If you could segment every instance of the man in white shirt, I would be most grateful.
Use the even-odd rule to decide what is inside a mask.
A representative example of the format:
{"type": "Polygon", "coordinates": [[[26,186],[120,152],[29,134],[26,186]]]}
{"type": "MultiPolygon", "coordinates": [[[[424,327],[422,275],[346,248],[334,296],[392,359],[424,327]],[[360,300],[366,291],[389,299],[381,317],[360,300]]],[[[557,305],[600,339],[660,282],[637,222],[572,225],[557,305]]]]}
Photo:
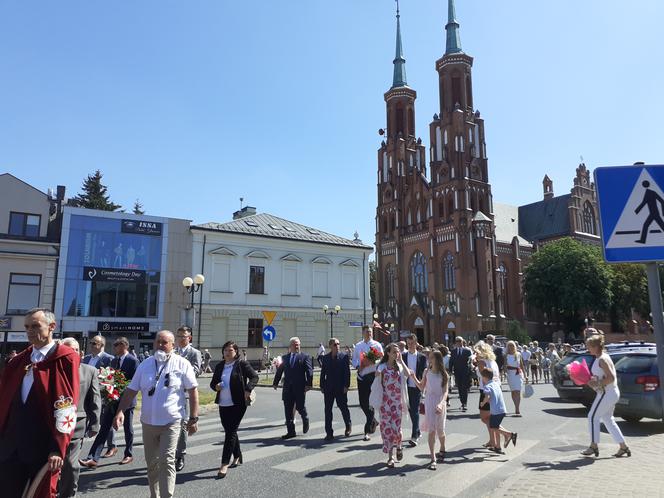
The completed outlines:
{"type": "Polygon", "coordinates": [[[360,405],[366,417],[366,421],[364,429],[364,441],[370,440],[370,434],[373,434],[378,424],[374,416],[374,410],[369,403],[369,398],[371,391],[371,386],[375,377],[376,368],[376,364],[364,359],[363,355],[373,348],[383,353],[383,349],[381,344],[373,339],[373,333],[372,328],[366,325],[362,327],[363,340],[356,344],[353,354],[353,365],[357,370],[357,376],[358,392],[360,405]]]}
{"type": "Polygon", "coordinates": [[[154,344],[155,354],[140,364],[122,397],[113,425],[117,430],[124,421],[124,410],[129,407],[140,389],[142,396],[141,420],[143,431],[143,441],[151,498],[173,497],[176,476],[175,461],[175,454],[182,421],[185,416],[185,391],[189,396],[189,404],[190,416],[187,422],[189,436],[197,431],[198,413],[198,399],[197,382],[193,367],[185,358],[174,353],[174,335],[171,331],[163,330],[157,333],[154,344]]]}

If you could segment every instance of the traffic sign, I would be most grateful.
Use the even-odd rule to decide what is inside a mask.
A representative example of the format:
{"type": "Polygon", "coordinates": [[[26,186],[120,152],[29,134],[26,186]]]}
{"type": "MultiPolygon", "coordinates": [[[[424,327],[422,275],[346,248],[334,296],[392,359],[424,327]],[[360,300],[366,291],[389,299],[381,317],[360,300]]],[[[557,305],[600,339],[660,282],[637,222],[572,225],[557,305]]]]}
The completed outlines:
{"type": "Polygon", "coordinates": [[[664,261],[664,185],[664,165],[636,165],[634,166],[604,167],[596,168],[594,174],[597,191],[603,249],[606,261],[613,263],[628,262],[643,262],[664,261]]]}
{"type": "Polygon", "coordinates": [[[265,327],[264,328],[262,332],[263,339],[268,342],[270,342],[276,338],[276,331],[274,327],[270,325],[269,325],[265,327]]]}
{"type": "Polygon", "coordinates": [[[270,311],[263,311],[262,313],[266,321],[268,326],[271,325],[277,313],[278,312],[270,311]]]}

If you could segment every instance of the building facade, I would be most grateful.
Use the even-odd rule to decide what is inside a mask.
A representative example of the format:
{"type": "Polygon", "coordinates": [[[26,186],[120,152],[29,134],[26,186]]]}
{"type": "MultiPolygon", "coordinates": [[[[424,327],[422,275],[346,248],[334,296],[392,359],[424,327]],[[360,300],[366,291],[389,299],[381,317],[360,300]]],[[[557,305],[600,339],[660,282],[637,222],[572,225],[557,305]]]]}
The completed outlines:
{"type": "Polygon", "coordinates": [[[174,330],[183,323],[187,297],[181,280],[189,274],[191,267],[191,245],[190,222],[186,220],[78,208],[66,207],[63,214],[63,220],[55,305],[55,311],[60,321],[60,329],[64,336],[74,336],[84,345],[89,338],[97,334],[107,337],[107,350],[114,337],[125,336],[136,349],[151,348],[155,333],[162,329],[174,330]]]}
{"type": "Polygon", "coordinates": [[[225,223],[208,223],[192,227],[193,241],[193,273],[203,273],[205,279],[197,309],[200,318],[195,331],[195,341],[203,348],[209,348],[215,357],[219,357],[222,345],[229,340],[235,341],[241,349],[246,350],[250,360],[262,358],[263,346],[269,346],[275,355],[284,353],[290,337],[300,336],[303,349],[314,356],[321,342],[326,346],[331,334],[339,338],[342,345],[350,345],[360,339],[362,323],[371,323],[368,272],[368,258],[373,249],[357,239],[350,240],[265,213],[257,214],[255,208],[246,207],[234,214],[233,221],[225,223]],[[269,324],[276,330],[276,338],[269,343],[263,340],[262,330],[269,324]],[[342,307],[338,314],[327,315],[322,311],[325,305],[331,313],[337,305],[342,307]],[[269,312],[276,313],[272,320],[269,312]]]}
{"type": "Polygon", "coordinates": [[[533,247],[518,234],[518,224],[509,222],[499,229],[505,220],[497,218],[510,215],[509,207],[497,211],[494,206],[488,174],[484,121],[474,105],[472,74],[473,58],[462,51],[454,1],[449,0],[446,49],[444,55],[435,63],[438,79],[440,105],[429,126],[429,154],[415,130],[415,91],[407,85],[398,12],[397,17],[397,45],[392,86],[385,94],[387,128],[381,131],[385,138],[378,150],[376,236],[379,314],[383,321],[392,322],[402,332],[415,332],[422,343],[447,342],[456,334],[475,336],[481,333],[504,330],[507,319],[524,319],[525,311],[521,289],[523,267],[533,247]]]}
{"type": "Polygon", "coordinates": [[[55,284],[59,251],[59,233],[52,228],[58,224],[59,207],[64,197],[64,187],[59,187],[57,197],[42,192],[8,173],[0,174],[0,343],[4,354],[12,349],[21,350],[28,345],[27,337],[24,329],[24,314],[33,307],[54,308],[55,284]]]}

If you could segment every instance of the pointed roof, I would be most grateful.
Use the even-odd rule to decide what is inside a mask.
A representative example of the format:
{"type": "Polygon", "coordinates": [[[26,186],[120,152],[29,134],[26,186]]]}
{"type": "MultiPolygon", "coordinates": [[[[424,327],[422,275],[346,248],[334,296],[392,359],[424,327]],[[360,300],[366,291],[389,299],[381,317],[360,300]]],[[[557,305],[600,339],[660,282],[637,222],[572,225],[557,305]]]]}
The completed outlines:
{"type": "Polygon", "coordinates": [[[396,54],[393,62],[394,66],[393,81],[392,88],[407,86],[405,63],[406,61],[403,54],[400,25],[400,12],[397,0],[397,11],[396,16],[397,22],[396,45],[396,54]]]}
{"type": "Polygon", "coordinates": [[[462,51],[460,37],[460,31],[459,33],[460,26],[456,19],[455,4],[454,0],[448,0],[448,22],[445,27],[446,31],[446,48],[445,55],[457,53],[461,53],[462,51]]]}
{"type": "Polygon", "coordinates": [[[358,239],[351,240],[328,233],[321,230],[303,225],[266,213],[260,213],[224,223],[211,222],[193,226],[190,228],[219,232],[235,233],[254,236],[302,241],[342,246],[347,246],[365,249],[373,248],[364,244],[358,239]]]}

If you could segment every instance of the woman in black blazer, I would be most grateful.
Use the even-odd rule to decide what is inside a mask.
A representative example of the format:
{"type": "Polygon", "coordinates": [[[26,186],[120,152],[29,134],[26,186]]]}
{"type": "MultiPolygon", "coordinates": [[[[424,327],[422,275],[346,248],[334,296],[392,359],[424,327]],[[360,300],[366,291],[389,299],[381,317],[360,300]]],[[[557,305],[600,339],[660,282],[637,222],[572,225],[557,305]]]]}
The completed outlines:
{"type": "Polygon", "coordinates": [[[258,376],[248,362],[240,359],[237,344],[232,341],[228,341],[223,346],[223,359],[215,368],[211,382],[210,387],[217,392],[215,401],[219,406],[220,419],[225,432],[225,437],[220,468],[216,478],[225,478],[228,467],[234,467],[242,463],[242,456],[237,431],[246,410],[252,391],[258,382],[258,376]],[[234,458],[232,465],[230,465],[231,453],[234,458]]]}

